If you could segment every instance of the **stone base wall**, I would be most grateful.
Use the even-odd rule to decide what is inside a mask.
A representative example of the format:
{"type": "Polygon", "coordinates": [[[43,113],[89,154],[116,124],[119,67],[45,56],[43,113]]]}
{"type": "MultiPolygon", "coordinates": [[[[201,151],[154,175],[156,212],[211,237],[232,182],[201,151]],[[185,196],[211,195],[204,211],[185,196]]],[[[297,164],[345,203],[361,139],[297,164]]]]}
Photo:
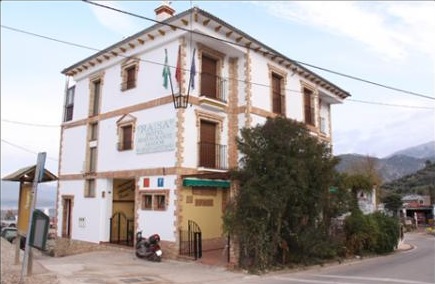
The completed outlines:
{"type": "Polygon", "coordinates": [[[46,249],[45,253],[52,256],[56,257],[60,257],[77,254],[93,251],[113,250],[117,250],[132,251],[133,247],[120,246],[109,244],[101,244],[82,241],[65,238],[56,238],[47,241],[46,249]]]}
{"type": "Polygon", "coordinates": [[[227,238],[221,238],[222,237],[218,238],[208,239],[202,240],[202,250],[204,251],[217,250],[221,250],[225,248],[227,244],[226,239],[227,238]]]}

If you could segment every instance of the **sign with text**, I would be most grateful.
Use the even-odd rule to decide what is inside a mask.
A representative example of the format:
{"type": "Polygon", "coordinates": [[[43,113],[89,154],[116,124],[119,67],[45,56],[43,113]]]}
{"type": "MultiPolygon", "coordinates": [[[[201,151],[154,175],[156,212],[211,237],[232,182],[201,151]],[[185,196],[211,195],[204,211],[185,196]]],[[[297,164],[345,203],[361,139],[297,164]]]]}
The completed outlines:
{"type": "Polygon", "coordinates": [[[175,148],[175,144],[176,126],[175,119],[169,119],[167,120],[159,121],[146,124],[138,125],[136,131],[136,154],[143,154],[161,152],[173,151],[175,148]]]}

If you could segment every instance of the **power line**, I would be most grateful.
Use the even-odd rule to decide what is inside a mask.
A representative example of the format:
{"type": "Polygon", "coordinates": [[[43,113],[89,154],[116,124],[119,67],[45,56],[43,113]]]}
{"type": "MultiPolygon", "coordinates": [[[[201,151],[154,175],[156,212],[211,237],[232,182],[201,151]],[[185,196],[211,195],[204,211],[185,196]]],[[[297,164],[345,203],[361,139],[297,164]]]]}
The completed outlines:
{"type": "MultiPolygon", "coordinates": [[[[15,144],[5,140],[2,137],[1,142],[2,142],[19,149],[24,151],[27,152],[34,154],[38,154],[37,152],[33,151],[21,146],[15,144]]],[[[58,162],[58,160],[50,157],[47,157],[47,159],[49,159],[53,161],[58,162]]]]}
{"type": "Polygon", "coordinates": [[[32,123],[16,121],[5,119],[1,119],[1,121],[14,124],[24,125],[28,126],[43,127],[60,127],[59,125],[55,125],[41,124],[32,123]]]}
{"type": "Polygon", "coordinates": [[[378,102],[373,102],[361,100],[354,99],[348,98],[350,99],[346,99],[346,101],[369,104],[376,105],[386,106],[395,107],[399,107],[415,109],[422,109],[431,110],[435,110],[435,108],[433,107],[415,106],[395,104],[386,103],[378,102]]]}
{"type": "MultiPolygon", "coordinates": [[[[154,22],[159,24],[166,25],[172,28],[179,29],[191,33],[198,35],[207,37],[215,40],[227,43],[237,46],[253,50],[251,47],[228,40],[217,38],[213,36],[194,31],[181,27],[164,22],[155,20],[147,17],[115,8],[98,3],[87,0],[81,0],[85,3],[108,9],[131,16],[143,19],[154,22]]],[[[336,71],[304,62],[291,59],[291,61],[327,72],[337,75],[369,84],[399,92],[405,93],[411,95],[429,99],[435,100],[435,98],[430,96],[398,88],[375,82],[355,76],[346,74],[336,71]]],[[[269,52],[264,52],[265,54],[272,55],[276,55],[269,52]]]]}
{"type": "MultiPolygon", "coordinates": [[[[95,48],[79,44],[42,35],[3,25],[1,27],[17,32],[41,38],[48,40],[57,42],[81,48],[89,49],[95,51],[102,51],[102,50],[95,48]]],[[[360,100],[352,99],[348,98],[347,101],[359,102],[360,103],[379,105],[389,106],[410,108],[419,109],[432,109],[434,108],[417,106],[397,105],[392,104],[377,102],[371,102],[360,100]]],[[[58,125],[49,125],[37,124],[22,122],[15,121],[4,119],[1,121],[12,123],[32,126],[43,127],[61,127],[58,125]]],[[[270,88],[270,84],[251,82],[244,80],[236,79],[236,81],[241,82],[247,84],[249,83],[253,85],[270,88]]],[[[164,66],[164,63],[157,62],[143,59],[139,59],[140,61],[148,63],[157,65],[164,66]]],[[[302,94],[301,90],[291,89],[286,89],[286,91],[295,93],[302,94]]],[[[131,57],[118,54],[117,56],[127,58],[131,57]]],[[[203,75],[207,73],[201,72],[196,72],[203,75]]],[[[191,71],[187,69],[182,68],[183,71],[191,71]]],[[[171,68],[175,69],[175,66],[168,66],[171,68]]],[[[225,79],[230,79],[229,77],[225,79]]]]}

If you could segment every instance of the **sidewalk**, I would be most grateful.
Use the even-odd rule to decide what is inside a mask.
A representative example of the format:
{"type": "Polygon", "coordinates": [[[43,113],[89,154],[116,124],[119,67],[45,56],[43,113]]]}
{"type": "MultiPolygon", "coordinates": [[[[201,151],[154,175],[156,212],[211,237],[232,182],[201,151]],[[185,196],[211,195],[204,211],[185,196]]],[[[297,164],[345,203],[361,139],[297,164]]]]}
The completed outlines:
{"type": "Polygon", "coordinates": [[[168,260],[163,259],[161,263],[156,263],[140,259],[135,256],[134,252],[114,251],[99,251],[58,258],[42,255],[35,258],[43,267],[57,275],[59,282],[64,284],[73,283],[208,283],[212,282],[217,283],[226,283],[235,281],[243,278],[252,276],[241,272],[231,272],[223,267],[206,265],[195,262],[168,260]]]}
{"type": "MultiPolygon", "coordinates": [[[[113,284],[122,283],[146,284],[153,283],[239,283],[254,278],[260,277],[240,271],[230,271],[225,268],[223,252],[216,252],[214,263],[212,258],[196,261],[180,261],[164,259],[159,264],[136,258],[133,250],[129,251],[108,250],[106,251],[97,251],[62,257],[51,257],[38,252],[34,254],[33,275],[25,278],[25,283],[42,284],[104,283],[109,283],[113,284]]],[[[2,239],[1,284],[18,283],[21,271],[21,264],[13,265],[14,256],[14,246],[2,239]]],[[[398,247],[397,251],[404,251],[412,249],[412,245],[402,242],[398,247]]]]}

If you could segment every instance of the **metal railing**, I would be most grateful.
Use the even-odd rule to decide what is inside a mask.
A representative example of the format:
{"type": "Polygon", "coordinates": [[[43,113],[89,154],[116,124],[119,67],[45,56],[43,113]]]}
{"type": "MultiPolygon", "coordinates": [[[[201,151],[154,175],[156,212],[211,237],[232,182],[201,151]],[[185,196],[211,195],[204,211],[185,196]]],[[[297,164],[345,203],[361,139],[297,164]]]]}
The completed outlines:
{"type": "Polygon", "coordinates": [[[199,142],[198,148],[199,152],[198,154],[199,160],[199,167],[202,167],[216,169],[228,169],[227,146],[213,143],[203,142],[199,142]]]}
{"type": "Polygon", "coordinates": [[[201,90],[201,96],[227,103],[227,80],[218,76],[211,74],[202,74],[201,76],[202,80],[206,80],[207,82],[211,82],[215,81],[216,89],[217,90],[201,90]]]}
{"type": "Polygon", "coordinates": [[[180,249],[179,254],[182,255],[192,257],[196,260],[202,257],[202,235],[201,230],[197,223],[191,220],[188,220],[188,231],[180,230],[180,249]]]}

